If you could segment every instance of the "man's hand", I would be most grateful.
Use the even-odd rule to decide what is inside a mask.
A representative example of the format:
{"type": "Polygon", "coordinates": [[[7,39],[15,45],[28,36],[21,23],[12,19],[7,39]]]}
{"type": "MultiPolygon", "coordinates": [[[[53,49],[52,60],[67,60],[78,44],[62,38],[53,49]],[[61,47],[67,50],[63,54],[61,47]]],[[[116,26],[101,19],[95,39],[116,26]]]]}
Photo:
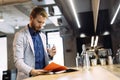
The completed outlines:
{"type": "Polygon", "coordinates": [[[43,74],[48,73],[48,71],[41,69],[33,69],[30,71],[30,75],[33,76],[37,76],[43,74]]]}
{"type": "Polygon", "coordinates": [[[53,44],[53,47],[49,49],[47,47],[47,50],[50,56],[53,57],[56,53],[56,48],[53,44]]]}

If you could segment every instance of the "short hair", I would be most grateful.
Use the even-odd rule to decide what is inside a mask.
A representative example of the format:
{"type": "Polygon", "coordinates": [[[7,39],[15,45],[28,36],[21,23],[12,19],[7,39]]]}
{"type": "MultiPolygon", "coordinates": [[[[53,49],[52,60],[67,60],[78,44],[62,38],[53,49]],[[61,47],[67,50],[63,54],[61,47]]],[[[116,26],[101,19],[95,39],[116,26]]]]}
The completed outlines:
{"type": "Polygon", "coordinates": [[[30,16],[33,16],[31,17],[36,18],[37,15],[40,15],[44,17],[48,18],[48,15],[44,8],[39,6],[37,6],[33,8],[30,14],[30,16]]]}

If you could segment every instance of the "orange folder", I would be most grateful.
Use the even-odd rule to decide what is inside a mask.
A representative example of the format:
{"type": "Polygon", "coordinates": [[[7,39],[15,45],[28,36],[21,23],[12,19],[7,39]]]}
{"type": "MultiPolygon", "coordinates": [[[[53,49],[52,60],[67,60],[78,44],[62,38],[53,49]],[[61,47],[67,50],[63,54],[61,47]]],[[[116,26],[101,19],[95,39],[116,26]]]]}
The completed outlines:
{"type": "Polygon", "coordinates": [[[55,72],[65,70],[67,70],[67,67],[63,66],[60,65],[53,62],[51,62],[51,63],[47,65],[44,69],[45,70],[55,72]]]}

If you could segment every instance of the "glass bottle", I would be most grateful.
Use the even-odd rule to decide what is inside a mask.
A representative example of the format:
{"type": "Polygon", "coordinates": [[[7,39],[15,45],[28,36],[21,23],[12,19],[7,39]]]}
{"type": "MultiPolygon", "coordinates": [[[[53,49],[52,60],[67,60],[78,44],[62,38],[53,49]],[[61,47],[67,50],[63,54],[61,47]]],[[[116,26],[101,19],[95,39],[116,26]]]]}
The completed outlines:
{"type": "Polygon", "coordinates": [[[90,63],[89,56],[86,52],[84,55],[84,58],[83,63],[84,69],[89,70],[90,66],[90,63]]]}
{"type": "Polygon", "coordinates": [[[77,53],[76,60],[76,66],[78,70],[80,66],[80,58],[79,53],[77,53]]]}
{"type": "Polygon", "coordinates": [[[84,43],[82,46],[82,51],[81,55],[83,60],[82,59],[83,63],[82,61],[83,65],[83,67],[85,70],[89,70],[90,66],[90,62],[88,53],[86,53],[86,47],[84,43]]]}

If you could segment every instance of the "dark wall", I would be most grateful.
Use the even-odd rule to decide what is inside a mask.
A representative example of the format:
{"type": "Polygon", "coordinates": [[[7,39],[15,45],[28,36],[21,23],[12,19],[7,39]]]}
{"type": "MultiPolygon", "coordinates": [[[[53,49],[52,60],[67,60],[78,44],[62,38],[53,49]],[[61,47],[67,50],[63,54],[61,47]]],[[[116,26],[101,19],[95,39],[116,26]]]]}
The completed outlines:
{"type": "Polygon", "coordinates": [[[112,34],[111,32],[112,42],[113,50],[114,54],[116,54],[118,47],[119,49],[120,41],[120,23],[116,23],[118,24],[113,24],[112,27],[112,34]]]}
{"type": "Polygon", "coordinates": [[[79,19],[81,26],[81,28],[79,29],[78,36],[80,33],[84,33],[88,36],[90,36],[94,35],[94,25],[93,16],[93,12],[91,11],[87,12],[83,12],[78,14],[79,19]]]}
{"type": "Polygon", "coordinates": [[[104,48],[111,48],[112,50],[112,45],[111,36],[111,29],[112,25],[111,27],[110,22],[109,10],[107,9],[103,9],[105,10],[99,10],[98,19],[97,27],[96,34],[99,35],[101,41],[100,41],[102,44],[104,48]],[[110,34],[108,35],[104,35],[104,32],[106,31],[110,32],[110,34]]]}
{"type": "Polygon", "coordinates": [[[85,45],[90,47],[91,39],[90,35],[89,37],[82,38],[78,37],[76,38],[76,42],[77,46],[76,44],[77,48],[77,53],[78,51],[81,55],[82,49],[82,45],[85,44],[85,45]]]}
{"type": "Polygon", "coordinates": [[[110,20],[109,16],[110,18],[108,9],[104,9],[106,10],[99,10],[98,17],[97,25],[96,34],[98,35],[102,35],[105,31],[109,31],[110,33],[111,29],[110,20]]]}
{"type": "Polygon", "coordinates": [[[109,13],[108,9],[103,9],[105,10],[99,10],[98,19],[96,32],[94,31],[94,27],[93,14],[90,10],[90,12],[79,13],[79,17],[81,25],[81,29],[80,27],[79,32],[77,35],[79,36],[76,38],[77,50],[80,54],[82,50],[82,44],[85,44],[90,47],[91,41],[91,36],[95,36],[98,35],[99,37],[98,46],[105,48],[111,48],[112,50],[112,47],[111,34],[107,35],[103,35],[104,32],[107,31],[111,33],[111,27],[110,22],[109,13]],[[88,36],[84,38],[80,38],[79,35],[80,33],[84,33],[88,36]]]}

